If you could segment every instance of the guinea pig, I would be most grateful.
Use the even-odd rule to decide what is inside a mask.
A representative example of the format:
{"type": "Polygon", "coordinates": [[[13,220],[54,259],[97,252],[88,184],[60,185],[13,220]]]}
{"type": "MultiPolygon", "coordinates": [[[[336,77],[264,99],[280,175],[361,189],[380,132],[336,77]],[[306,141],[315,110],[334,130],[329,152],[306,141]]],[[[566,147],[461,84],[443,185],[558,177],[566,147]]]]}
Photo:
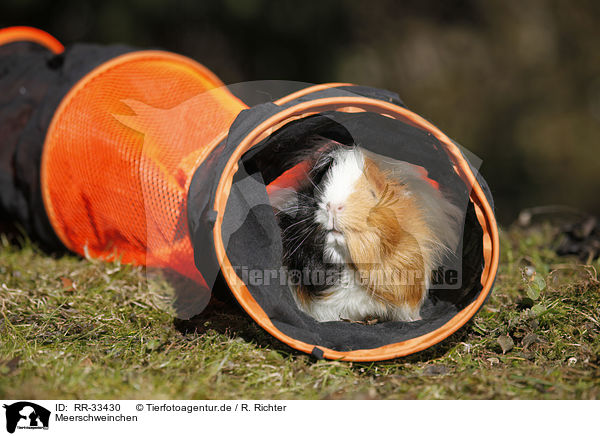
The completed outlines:
{"type": "Polygon", "coordinates": [[[299,307],[318,321],[364,321],[369,319],[403,321],[415,321],[421,319],[420,310],[427,294],[431,272],[445,256],[455,248],[459,233],[456,229],[460,219],[459,210],[408,166],[401,167],[400,174],[393,174],[388,161],[383,170],[376,156],[357,146],[343,146],[333,142],[319,150],[311,163],[306,180],[295,193],[294,198],[281,206],[277,216],[282,234],[283,262],[289,271],[294,271],[300,280],[290,281],[290,288],[299,307]],[[424,202],[422,196],[428,197],[424,202]]]}

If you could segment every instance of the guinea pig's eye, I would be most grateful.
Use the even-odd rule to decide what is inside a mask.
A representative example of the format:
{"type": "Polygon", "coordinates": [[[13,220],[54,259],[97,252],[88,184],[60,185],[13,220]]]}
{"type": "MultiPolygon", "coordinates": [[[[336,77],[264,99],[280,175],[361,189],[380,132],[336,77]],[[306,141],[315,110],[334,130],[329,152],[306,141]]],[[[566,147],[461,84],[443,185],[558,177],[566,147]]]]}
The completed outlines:
{"type": "Polygon", "coordinates": [[[377,197],[375,191],[372,189],[370,189],[370,192],[373,198],[376,199],[377,197]]]}

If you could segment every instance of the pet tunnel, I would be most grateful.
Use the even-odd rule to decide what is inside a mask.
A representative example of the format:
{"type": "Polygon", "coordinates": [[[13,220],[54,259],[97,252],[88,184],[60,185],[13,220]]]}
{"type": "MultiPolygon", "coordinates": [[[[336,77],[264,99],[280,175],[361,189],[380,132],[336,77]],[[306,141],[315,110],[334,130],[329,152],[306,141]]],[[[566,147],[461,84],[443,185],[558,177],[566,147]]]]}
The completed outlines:
{"type": "Polygon", "coordinates": [[[189,58],[164,51],[136,50],[121,46],[75,45],[64,50],[54,38],[35,29],[11,28],[0,32],[0,136],[3,142],[0,157],[0,207],[5,215],[16,221],[46,248],[65,248],[84,256],[170,269],[197,282],[198,292],[210,292],[216,281],[223,280],[244,311],[273,336],[292,347],[320,358],[365,361],[389,359],[424,350],[448,337],[475,315],[490,293],[496,275],[499,253],[498,234],[489,187],[459,146],[429,122],[405,107],[395,93],[347,84],[308,85],[275,83],[266,94],[263,82],[225,87],[211,71],[189,58]],[[431,289],[417,322],[380,322],[372,325],[342,321],[318,322],[297,308],[286,284],[276,280],[252,280],[253,271],[279,271],[282,266],[281,236],[268,196],[279,187],[292,184],[298,168],[290,156],[302,149],[313,134],[345,144],[357,143],[371,152],[418,166],[430,181],[445,190],[465,211],[459,257],[461,283],[457,289],[431,289]]]}

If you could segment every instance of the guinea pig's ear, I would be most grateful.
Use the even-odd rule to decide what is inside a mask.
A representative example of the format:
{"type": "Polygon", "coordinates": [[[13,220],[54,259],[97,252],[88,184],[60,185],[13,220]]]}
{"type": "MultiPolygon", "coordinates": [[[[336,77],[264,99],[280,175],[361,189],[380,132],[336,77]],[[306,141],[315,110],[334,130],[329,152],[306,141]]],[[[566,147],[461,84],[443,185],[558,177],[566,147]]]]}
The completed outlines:
{"type": "Polygon", "coordinates": [[[379,198],[388,185],[388,181],[384,173],[380,169],[376,163],[376,162],[369,158],[365,158],[364,173],[365,176],[369,182],[375,189],[377,192],[377,197],[379,198]]]}

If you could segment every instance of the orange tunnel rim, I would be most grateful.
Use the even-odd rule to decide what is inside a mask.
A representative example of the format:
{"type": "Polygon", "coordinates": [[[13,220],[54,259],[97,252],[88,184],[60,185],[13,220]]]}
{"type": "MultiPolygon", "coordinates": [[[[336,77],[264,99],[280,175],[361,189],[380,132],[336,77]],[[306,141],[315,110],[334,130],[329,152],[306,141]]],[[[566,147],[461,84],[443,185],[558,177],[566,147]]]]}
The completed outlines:
{"type": "Polygon", "coordinates": [[[40,29],[27,26],[14,26],[12,27],[0,29],[0,46],[16,42],[32,42],[40,45],[46,48],[55,54],[61,54],[64,50],[64,46],[54,37],[50,34],[40,29]]]}
{"type": "MultiPolygon", "coordinates": [[[[392,359],[421,351],[443,340],[456,331],[472,318],[483,304],[493,285],[499,262],[499,238],[496,220],[492,208],[468,163],[456,145],[442,132],[426,120],[409,110],[391,103],[366,97],[331,97],[311,100],[294,105],[277,113],[254,128],[240,143],[230,157],[220,177],[215,196],[214,209],[218,214],[213,230],[213,238],[215,242],[215,251],[224,276],[232,292],[245,311],[263,328],[272,335],[293,348],[310,354],[316,347],[322,351],[325,358],[337,360],[356,361],[372,361],[392,359]],[[477,298],[441,327],[424,335],[400,342],[371,349],[362,349],[350,351],[339,351],[295,339],[281,332],[273,323],[251,294],[245,284],[236,274],[227,256],[221,235],[222,222],[234,174],[238,168],[238,161],[268,129],[292,117],[349,106],[374,111],[400,119],[407,119],[431,133],[445,145],[457,168],[471,185],[471,200],[474,204],[479,221],[483,229],[485,266],[481,278],[482,289],[477,298]]],[[[290,98],[285,97],[276,103],[289,102],[290,98]]],[[[331,83],[329,87],[340,86],[331,83]]],[[[300,93],[306,95],[309,91],[300,93]]]]}
{"type": "MultiPolygon", "coordinates": [[[[235,273],[226,253],[221,235],[222,221],[234,174],[241,156],[274,127],[288,122],[294,118],[328,110],[333,110],[351,107],[372,111],[399,119],[407,120],[430,132],[445,144],[455,166],[472,187],[471,198],[477,212],[477,216],[484,232],[484,250],[485,266],[482,276],[482,290],[476,300],[463,309],[442,327],[416,338],[372,349],[364,349],[342,352],[318,346],[326,358],[353,361],[370,361],[390,359],[423,350],[441,341],[457,330],[472,317],[483,303],[491,288],[497,271],[499,254],[498,232],[493,211],[467,162],[456,145],[444,134],[424,119],[410,111],[394,104],[368,97],[346,96],[315,99],[293,105],[273,115],[254,128],[240,143],[229,158],[218,181],[213,208],[218,214],[213,230],[214,249],[220,266],[231,291],[245,311],[266,331],[284,343],[300,351],[311,353],[316,345],[303,342],[286,335],[277,328],[252,296],[243,282],[235,273]]],[[[47,166],[49,141],[59,134],[60,120],[74,98],[95,78],[125,63],[138,60],[159,59],[184,65],[217,88],[227,89],[215,74],[199,63],[187,57],[161,50],[140,50],[118,56],[93,69],[77,82],[63,98],[54,115],[48,128],[42,154],[41,173],[42,196],[48,217],[52,224],[57,220],[51,196],[47,190],[47,166]]],[[[290,103],[295,99],[325,89],[351,85],[343,83],[333,83],[308,87],[274,102],[279,105],[290,103]]],[[[53,225],[58,236],[68,248],[77,252],[77,247],[70,246],[68,237],[53,225]]],[[[226,130],[207,146],[211,149],[228,136],[226,130]]],[[[186,193],[189,189],[190,177],[186,182],[186,193]]],[[[200,165],[198,160],[196,168],[200,165]]]]}

